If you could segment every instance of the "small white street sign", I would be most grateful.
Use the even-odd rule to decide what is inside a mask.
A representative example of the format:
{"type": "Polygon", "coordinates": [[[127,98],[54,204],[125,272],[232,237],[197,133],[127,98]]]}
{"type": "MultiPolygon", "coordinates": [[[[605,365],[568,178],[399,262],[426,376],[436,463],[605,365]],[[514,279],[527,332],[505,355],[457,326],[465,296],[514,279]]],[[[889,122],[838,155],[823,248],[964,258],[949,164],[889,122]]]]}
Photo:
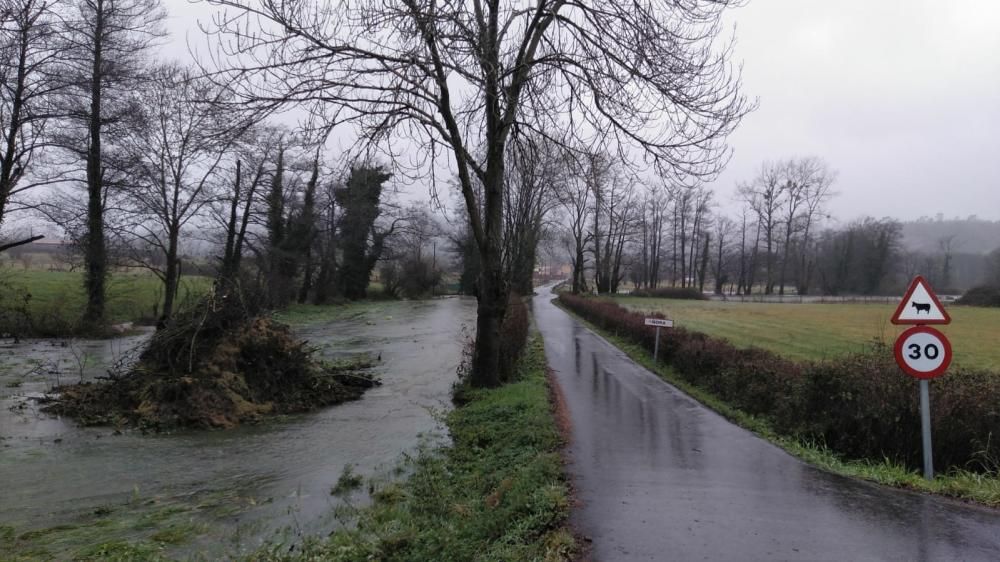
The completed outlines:
{"type": "Polygon", "coordinates": [[[674,324],[672,320],[665,319],[651,318],[645,318],[645,325],[650,326],[663,327],[672,328],[674,324]]]}

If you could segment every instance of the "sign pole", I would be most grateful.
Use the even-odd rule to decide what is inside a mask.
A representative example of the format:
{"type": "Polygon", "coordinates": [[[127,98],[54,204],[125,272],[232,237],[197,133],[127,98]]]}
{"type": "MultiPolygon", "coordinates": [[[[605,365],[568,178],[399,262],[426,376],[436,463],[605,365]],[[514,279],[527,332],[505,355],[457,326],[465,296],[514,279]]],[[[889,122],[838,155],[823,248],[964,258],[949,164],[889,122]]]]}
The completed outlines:
{"type": "Polygon", "coordinates": [[[657,360],[658,352],[658,348],[660,336],[660,326],[656,326],[656,329],[654,347],[653,364],[655,368],[657,360]]]}
{"type": "Polygon", "coordinates": [[[921,417],[922,423],[922,439],[923,455],[924,477],[929,481],[934,479],[932,452],[929,388],[929,381],[926,379],[920,379],[920,386],[921,417]]]}
{"type": "Polygon", "coordinates": [[[926,324],[949,324],[951,320],[931,286],[922,276],[917,275],[911,282],[891,319],[894,325],[914,325],[899,335],[894,346],[894,354],[897,363],[905,373],[919,379],[923,464],[925,480],[934,480],[929,389],[929,379],[943,375],[952,361],[952,349],[948,337],[926,324]]]}

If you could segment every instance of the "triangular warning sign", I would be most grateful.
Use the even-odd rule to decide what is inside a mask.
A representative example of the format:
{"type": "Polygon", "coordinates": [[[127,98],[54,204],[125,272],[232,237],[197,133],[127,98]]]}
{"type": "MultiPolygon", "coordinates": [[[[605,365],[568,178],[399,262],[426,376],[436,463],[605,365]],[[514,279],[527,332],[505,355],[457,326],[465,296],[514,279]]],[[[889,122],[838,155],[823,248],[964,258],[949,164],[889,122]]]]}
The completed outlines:
{"type": "Polygon", "coordinates": [[[914,278],[891,320],[892,324],[948,324],[952,321],[929,284],[923,277],[918,275],[914,278]]]}

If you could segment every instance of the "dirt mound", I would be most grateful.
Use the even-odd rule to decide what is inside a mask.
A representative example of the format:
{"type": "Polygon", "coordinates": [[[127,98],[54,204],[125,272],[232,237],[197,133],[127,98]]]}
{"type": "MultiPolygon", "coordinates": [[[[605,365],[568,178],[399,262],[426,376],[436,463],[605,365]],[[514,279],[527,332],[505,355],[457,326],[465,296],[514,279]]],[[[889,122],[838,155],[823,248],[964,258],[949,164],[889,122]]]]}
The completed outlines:
{"type": "Polygon", "coordinates": [[[288,327],[265,316],[247,317],[229,303],[208,299],[190,313],[157,332],[131,372],[99,382],[68,385],[54,389],[58,394],[45,406],[46,411],[72,417],[85,425],[135,426],[156,431],[180,427],[211,428],[229,428],[273,414],[298,413],[358,398],[368,389],[380,383],[366,370],[374,364],[365,357],[341,364],[318,362],[305,342],[294,339],[288,327]]]}

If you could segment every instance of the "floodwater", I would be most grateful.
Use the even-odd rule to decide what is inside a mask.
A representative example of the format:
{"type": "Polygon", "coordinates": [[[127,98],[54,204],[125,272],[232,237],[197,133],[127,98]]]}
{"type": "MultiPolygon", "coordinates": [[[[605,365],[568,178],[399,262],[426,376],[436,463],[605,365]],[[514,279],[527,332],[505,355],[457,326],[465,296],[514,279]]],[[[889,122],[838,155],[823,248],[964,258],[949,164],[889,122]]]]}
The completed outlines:
{"type": "MultiPolygon", "coordinates": [[[[297,535],[325,534],[339,525],[336,507],[344,501],[365,502],[363,497],[340,499],[330,493],[347,464],[358,474],[388,476],[405,452],[413,452],[420,442],[444,437],[435,413],[449,408],[449,395],[467,331],[473,328],[475,304],[471,299],[447,298],[427,301],[396,302],[370,307],[351,319],[310,324],[295,331],[328,358],[366,353],[382,357],[375,370],[384,384],[367,392],[361,400],[229,431],[202,431],[150,436],[132,432],[117,435],[113,428],[79,428],[72,421],[43,414],[31,399],[56,384],[94,379],[146,337],[72,343],[42,340],[0,344],[0,526],[12,526],[17,534],[62,525],[101,526],[100,540],[143,538],[158,526],[182,523],[198,537],[167,549],[167,554],[213,557],[250,550],[269,540],[293,540],[297,535]]],[[[47,548],[69,552],[82,546],[69,539],[60,544],[55,533],[47,548]]]]}

